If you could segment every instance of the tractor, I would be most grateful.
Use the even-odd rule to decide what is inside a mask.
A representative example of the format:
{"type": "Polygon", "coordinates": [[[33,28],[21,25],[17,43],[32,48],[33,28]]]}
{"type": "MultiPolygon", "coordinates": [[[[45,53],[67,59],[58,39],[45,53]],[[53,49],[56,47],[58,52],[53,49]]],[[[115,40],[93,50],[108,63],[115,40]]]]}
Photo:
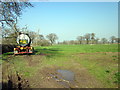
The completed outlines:
{"type": "Polygon", "coordinates": [[[24,33],[19,33],[18,37],[17,38],[17,44],[18,44],[16,48],[14,48],[14,55],[21,54],[30,54],[31,52],[31,55],[34,51],[34,49],[31,45],[30,47],[31,43],[31,39],[28,34],[24,33]]]}

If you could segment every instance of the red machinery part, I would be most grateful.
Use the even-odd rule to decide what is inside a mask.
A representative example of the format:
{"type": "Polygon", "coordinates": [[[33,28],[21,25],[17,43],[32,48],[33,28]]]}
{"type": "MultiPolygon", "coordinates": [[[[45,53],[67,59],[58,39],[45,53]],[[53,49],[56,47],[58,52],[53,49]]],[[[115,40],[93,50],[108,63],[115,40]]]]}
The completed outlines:
{"type": "Polygon", "coordinates": [[[26,54],[33,53],[33,47],[29,47],[28,46],[24,47],[20,47],[14,48],[14,54],[26,54]],[[24,51],[21,50],[23,50],[24,48],[24,51]],[[23,49],[21,49],[21,48],[22,48],[23,49]]]}

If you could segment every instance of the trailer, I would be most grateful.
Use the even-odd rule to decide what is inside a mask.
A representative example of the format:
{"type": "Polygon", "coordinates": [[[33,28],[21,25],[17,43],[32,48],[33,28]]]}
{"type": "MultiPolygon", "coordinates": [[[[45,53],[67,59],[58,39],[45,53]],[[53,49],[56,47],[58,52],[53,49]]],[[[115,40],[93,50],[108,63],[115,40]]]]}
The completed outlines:
{"type": "Polygon", "coordinates": [[[17,38],[17,42],[18,46],[15,48],[14,49],[14,55],[21,54],[29,54],[34,52],[34,49],[31,45],[30,47],[31,43],[31,39],[28,34],[24,33],[19,33],[18,37],[17,38]]]}

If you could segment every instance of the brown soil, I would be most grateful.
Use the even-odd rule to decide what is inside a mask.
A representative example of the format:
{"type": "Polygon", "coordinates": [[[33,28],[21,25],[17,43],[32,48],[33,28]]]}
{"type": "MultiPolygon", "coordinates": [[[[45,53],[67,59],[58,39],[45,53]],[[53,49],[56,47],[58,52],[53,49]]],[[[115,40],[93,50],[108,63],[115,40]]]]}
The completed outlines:
{"type": "Polygon", "coordinates": [[[6,89],[18,88],[20,90],[23,88],[29,88],[29,81],[27,80],[23,77],[16,71],[16,73],[11,73],[7,74],[3,73],[3,80],[5,81],[2,81],[2,88],[3,90],[6,89]],[[6,78],[6,79],[5,80],[5,78],[6,78]]]}
{"type": "MultiPolygon", "coordinates": [[[[70,83],[68,81],[62,80],[62,82],[65,82],[68,86],[70,88],[97,88],[104,87],[104,85],[89,73],[87,69],[80,64],[74,60],[71,59],[70,61],[73,63],[70,63],[69,61],[64,64],[72,64],[71,67],[68,68],[55,66],[44,67],[39,69],[34,75],[34,76],[28,78],[23,76],[17,71],[13,72],[11,68],[14,68],[14,63],[10,63],[10,62],[4,64],[3,69],[3,88],[20,88],[18,89],[25,88],[66,88],[66,86],[61,84],[60,81],[61,83],[60,79],[59,81],[54,79],[54,78],[50,76],[50,74],[54,75],[57,79],[56,75],[60,73],[57,72],[58,69],[68,69],[73,72],[74,72],[75,76],[75,78],[74,82],[70,83]]],[[[78,57],[79,57],[84,60],[88,58],[93,61],[96,60],[98,60],[99,63],[102,62],[101,66],[106,64],[107,62],[108,64],[112,62],[113,63],[117,63],[117,61],[114,61],[113,58],[117,58],[118,57],[111,57],[113,56],[115,56],[118,54],[116,53],[115,53],[109,52],[98,53],[100,52],[96,53],[81,53],[74,55],[78,57]],[[102,54],[102,58],[101,56],[100,54],[102,54]],[[112,56],[111,56],[111,53],[112,53],[112,56]],[[93,56],[94,54],[94,58],[93,56]],[[104,61],[105,60],[107,61],[104,61]]],[[[42,59],[45,56],[43,55],[35,55],[27,56],[29,55],[24,55],[19,57],[25,57],[25,61],[29,67],[33,67],[38,65],[39,64],[43,62],[42,59]]],[[[11,56],[10,58],[12,58],[11,56]]]]}

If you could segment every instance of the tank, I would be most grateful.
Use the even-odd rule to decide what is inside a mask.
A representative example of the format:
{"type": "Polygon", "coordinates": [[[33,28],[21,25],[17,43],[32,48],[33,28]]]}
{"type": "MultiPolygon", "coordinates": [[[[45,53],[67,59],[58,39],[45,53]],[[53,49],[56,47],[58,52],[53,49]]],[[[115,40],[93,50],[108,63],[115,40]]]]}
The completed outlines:
{"type": "Polygon", "coordinates": [[[30,46],[31,42],[31,39],[28,34],[22,33],[20,33],[17,38],[17,44],[20,46],[30,46]]]}
{"type": "Polygon", "coordinates": [[[30,47],[31,41],[31,39],[28,34],[22,33],[21,32],[18,36],[16,41],[17,41],[18,46],[15,48],[14,49],[14,55],[19,54],[29,54],[34,52],[34,49],[31,45],[30,47]]]}

